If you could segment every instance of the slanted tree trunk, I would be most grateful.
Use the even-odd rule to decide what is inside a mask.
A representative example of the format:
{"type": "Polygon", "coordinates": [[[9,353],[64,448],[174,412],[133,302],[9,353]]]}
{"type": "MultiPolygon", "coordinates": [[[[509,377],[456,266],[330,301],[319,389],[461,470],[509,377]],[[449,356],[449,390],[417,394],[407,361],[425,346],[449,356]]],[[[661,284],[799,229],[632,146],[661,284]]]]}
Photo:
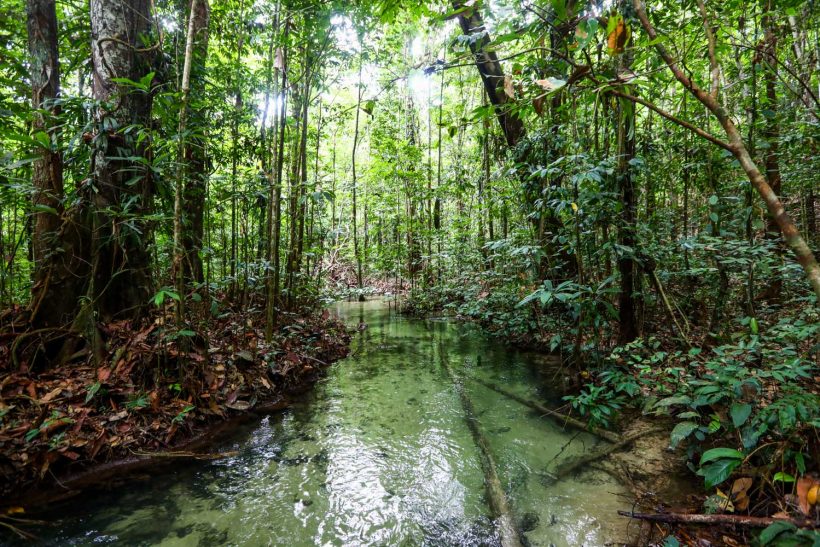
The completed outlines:
{"type": "Polygon", "coordinates": [[[146,307],[152,290],[149,246],[150,228],[144,217],[151,211],[155,185],[143,163],[130,159],[146,155],[146,142],[138,143],[139,132],[149,128],[153,92],[117,84],[115,79],[124,78],[139,82],[151,72],[156,49],[152,36],[152,19],[149,0],[91,0],[90,7],[92,44],[93,97],[100,105],[95,114],[97,129],[94,145],[91,186],[83,189],[92,206],[91,277],[88,297],[98,314],[98,320],[108,321],[118,318],[139,318],[146,307]],[[126,132],[126,128],[135,127],[140,129],[126,132]]]}
{"type": "Polygon", "coordinates": [[[497,118],[509,146],[514,147],[525,134],[523,123],[516,113],[509,108],[513,100],[506,95],[503,89],[505,75],[495,52],[487,48],[491,40],[486,30],[482,16],[478,8],[478,3],[468,7],[464,0],[453,0],[452,4],[455,10],[459,10],[458,17],[462,31],[466,36],[481,35],[479,39],[470,42],[470,46],[485,89],[490,102],[494,105],[497,118]]]}

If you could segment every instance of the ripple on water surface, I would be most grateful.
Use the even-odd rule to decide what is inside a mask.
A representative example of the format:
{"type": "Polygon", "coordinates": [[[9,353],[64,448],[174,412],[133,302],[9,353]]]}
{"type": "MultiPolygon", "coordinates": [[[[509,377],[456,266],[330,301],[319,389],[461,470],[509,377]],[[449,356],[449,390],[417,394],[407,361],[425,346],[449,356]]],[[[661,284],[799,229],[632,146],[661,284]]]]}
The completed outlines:
{"type": "MultiPolygon", "coordinates": [[[[352,356],[332,367],[303,404],[240,431],[226,449],[238,450],[237,456],[210,463],[192,465],[101,495],[82,515],[63,508],[59,525],[43,543],[58,545],[112,544],[185,546],[236,545],[451,545],[464,546],[497,545],[499,541],[489,513],[479,455],[465,421],[459,398],[441,362],[444,358],[457,373],[466,371],[529,397],[537,397],[540,380],[529,357],[484,338],[472,328],[443,321],[420,321],[397,316],[382,302],[337,304],[336,311],[353,325],[368,324],[353,340],[352,356]]],[[[498,467],[498,472],[517,518],[519,530],[530,545],[599,545],[620,539],[625,525],[615,515],[625,504],[622,488],[607,476],[596,472],[550,485],[545,473],[559,460],[592,449],[597,441],[593,436],[564,431],[515,402],[470,381],[465,385],[498,467]]]]}

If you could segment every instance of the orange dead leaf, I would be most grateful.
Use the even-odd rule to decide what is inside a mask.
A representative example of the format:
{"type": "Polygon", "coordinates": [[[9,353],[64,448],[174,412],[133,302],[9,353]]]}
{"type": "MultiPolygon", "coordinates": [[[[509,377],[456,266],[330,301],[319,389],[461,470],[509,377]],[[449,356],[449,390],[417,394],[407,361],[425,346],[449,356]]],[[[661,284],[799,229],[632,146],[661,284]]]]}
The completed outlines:
{"type": "Polygon", "coordinates": [[[40,404],[44,404],[49,402],[54,399],[57,395],[59,395],[63,388],[61,387],[57,387],[44,396],[39,402],[40,404]]]}
{"type": "Polygon", "coordinates": [[[608,27],[613,27],[608,35],[607,42],[610,54],[619,54],[623,53],[632,33],[621,15],[616,15],[614,25],[611,21],[608,27]]]}
{"type": "Polygon", "coordinates": [[[811,506],[815,504],[817,500],[818,487],[820,487],[820,483],[811,477],[801,477],[797,482],[796,488],[799,507],[801,511],[808,516],[811,506]]]}
{"type": "Polygon", "coordinates": [[[746,477],[742,477],[734,481],[731,491],[731,496],[737,510],[744,511],[748,508],[750,500],[748,495],[748,491],[751,487],[753,483],[753,479],[746,477]]]}

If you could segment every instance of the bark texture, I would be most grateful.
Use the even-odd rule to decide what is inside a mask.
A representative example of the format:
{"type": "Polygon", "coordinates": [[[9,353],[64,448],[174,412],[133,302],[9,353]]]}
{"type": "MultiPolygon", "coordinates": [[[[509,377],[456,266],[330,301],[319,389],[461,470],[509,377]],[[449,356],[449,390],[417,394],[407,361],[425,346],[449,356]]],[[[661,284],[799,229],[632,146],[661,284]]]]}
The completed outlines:
{"type": "Polygon", "coordinates": [[[496,53],[489,48],[490,40],[480,12],[477,7],[479,2],[472,6],[467,6],[465,0],[453,0],[453,6],[455,10],[460,10],[458,17],[461,28],[465,36],[469,36],[474,39],[470,41],[470,47],[490,102],[494,105],[497,118],[509,146],[514,147],[525,134],[523,123],[515,111],[510,108],[514,101],[503,90],[505,77],[496,53]]]}
{"type": "Polygon", "coordinates": [[[101,320],[107,321],[117,318],[139,318],[148,302],[152,289],[149,251],[150,227],[143,217],[151,211],[154,187],[150,172],[143,163],[137,160],[147,154],[146,137],[140,143],[138,135],[149,127],[152,98],[152,91],[116,83],[115,79],[124,78],[138,82],[151,72],[156,49],[151,35],[152,29],[149,0],[91,0],[90,7],[92,44],[93,98],[101,103],[94,116],[97,125],[92,162],[92,188],[85,188],[85,194],[92,205],[91,278],[88,295],[101,320]]]}
{"type": "Polygon", "coordinates": [[[208,163],[205,142],[208,113],[205,107],[204,82],[209,39],[210,8],[208,0],[194,1],[192,21],[194,28],[193,56],[191,68],[191,80],[193,84],[189,91],[188,129],[183,156],[187,173],[183,194],[184,209],[183,214],[182,245],[185,257],[183,267],[185,279],[190,282],[202,282],[204,278],[202,262],[200,255],[203,243],[206,188],[208,173],[208,163]]]}
{"type": "Polygon", "coordinates": [[[64,212],[63,165],[61,153],[58,148],[57,118],[59,114],[60,76],[58,53],[58,27],[54,0],[28,0],[27,5],[27,25],[31,68],[32,106],[36,111],[33,123],[33,134],[43,136],[48,145],[39,148],[40,156],[33,165],[32,181],[35,191],[32,203],[35,207],[32,243],[35,266],[32,286],[31,319],[34,328],[58,327],[69,323],[73,318],[76,306],[84,291],[87,272],[87,244],[88,234],[84,221],[85,207],[77,207],[68,213],[64,212]]]}

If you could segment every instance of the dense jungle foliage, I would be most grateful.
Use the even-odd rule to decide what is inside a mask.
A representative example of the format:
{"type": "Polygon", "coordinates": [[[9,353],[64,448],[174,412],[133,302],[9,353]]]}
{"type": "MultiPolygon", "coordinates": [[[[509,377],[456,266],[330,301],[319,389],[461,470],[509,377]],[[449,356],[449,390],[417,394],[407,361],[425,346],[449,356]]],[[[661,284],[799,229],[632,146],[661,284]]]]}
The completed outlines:
{"type": "MultiPolygon", "coordinates": [[[[455,0],[451,2],[247,0],[26,0],[0,0],[0,296],[6,338],[0,338],[4,374],[23,366],[34,372],[67,366],[80,357],[106,360],[106,325],[163,319],[164,343],[197,344],[210,323],[231,313],[253,313],[268,342],[298,315],[311,314],[330,298],[406,293],[405,312],[423,315],[454,315],[475,321],[505,341],[558,354],[566,365],[567,406],[595,426],[611,427],[640,412],[670,425],[672,447],[683,447],[690,468],[704,482],[707,512],[814,519],[818,477],[820,297],[818,176],[820,156],[820,9],[814,0],[687,1],[455,0]]],[[[817,542],[791,520],[768,528],[761,541],[817,542]]],[[[0,399],[0,420],[10,409],[0,399]]]]}

